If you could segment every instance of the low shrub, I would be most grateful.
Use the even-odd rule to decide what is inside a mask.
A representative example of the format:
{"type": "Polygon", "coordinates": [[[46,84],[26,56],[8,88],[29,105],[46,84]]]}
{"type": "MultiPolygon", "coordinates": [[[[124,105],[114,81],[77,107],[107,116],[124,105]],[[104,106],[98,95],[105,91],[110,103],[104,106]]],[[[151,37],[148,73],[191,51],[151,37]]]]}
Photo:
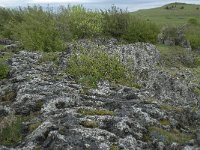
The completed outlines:
{"type": "Polygon", "coordinates": [[[50,11],[46,12],[40,7],[29,7],[23,10],[19,10],[23,19],[20,21],[16,19],[13,20],[10,24],[10,29],[12,32],[15,39],[20,41],[23,44],[24,48],[31,50],[36,50],[48,52],[55,51],[60,51],[64,49],[64,43],[61,37],[61,35],[57,27],[56,21],[53,14],[50,11]]]}
{"type": "Polygon", "coordinates": [[[191,45],[192,49],[196,49],[200,47],[200,24],[198,23],[196,24],[189,24],[188,28],[187,26],[186,35],[187,39],[189,40],[191,45]]]}
{"type": "Polygon", "coordinates": [[[80,125],[84,126],[82,127],[91,128],[97,128],[98,126],[97,122],[92,120],[88,120],[80,122],[80,125]]]}
{"type": "Polygon", "coordinates": [[[168,143],[176,142],[182,144],[189,141],[189,140],[193,139],[193,135],[189,134],[182,133],[179,131],[175,129],[174,129],[170,131],[163,130],[162,128],[154,127],[150,127],[149,130],[149,138],[152,140],[156,140],[153,138],[155,138],[162,142],[166,143],[170,144],[168,143]],[[156,134],[156,138],[155,136],[156,134]]]}
{"type": "Polygon", "coordinates": [[[195,18],[190,18],[188,21],[188,23],[194,25],[198,25],[199,24],[197,19],[195,18]]]}
{"type": "Polygon", "coordinates": [[[157,39],[157,36],[159,32],[159,28],[154,24],[150,22],[133,17],[132,18],[129,22],[127,30],[124,35],[123,38],[129,42],[133,43],[136,42],[145,42],[156,43],[157,39]]]}
{"type": "Polygon", "coordinates": [[[64,14],[67,20],[68,20],[68,24],[70,31],[72,34],[74,38],[81,38],[97,36],[101,34],[103,30],[102,25],[103,27],[102,23],[103,15],[102,17],[101,13],[87,10],[83,7],[81,6],[74,6],[72,7],[68,7],[68,9],[64,9],[64,14]]]}
{"type": "Polygon", "coordinates": [[[104,20],[103,27],[103,31],[105,35],[113,36],[114,37],[119,38],[123,36],[127,31],[128,27],[128,23],[130,19],[130,14],[125,10],[120,9],[115,6],[112,6],[111,9],[106,10],[108,11],[102,11],[103,18],[104,20]]]}
{"type": "Polygon", "coordinates": [[[126,66],[122,64],[117,56],[110,56],[105,52],[101,50],[87,50],[83,49],[79,51],[81,52],[74,52],[70,58],[68,64],[69,62],[68,70],[67,68],[67,73],[74,77],[77,81],[81,83],[87,87],[96,87],[98,81],[101,80],[107,80],[111,82],[122,84],[128,84],[133,86],[134,84],[134,80],[133,76],[126,67],[126,66]]]}

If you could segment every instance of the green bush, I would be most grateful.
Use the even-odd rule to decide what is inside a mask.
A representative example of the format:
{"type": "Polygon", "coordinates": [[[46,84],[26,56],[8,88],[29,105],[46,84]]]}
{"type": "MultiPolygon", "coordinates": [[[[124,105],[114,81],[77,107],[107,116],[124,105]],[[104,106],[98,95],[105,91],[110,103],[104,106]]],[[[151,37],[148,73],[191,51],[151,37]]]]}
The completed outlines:
{"type": "Polygon", "coordinates": [[[6,78],[9,72],[9,68],[6,64],[0,63],[0,80],[6,78]]]}
{"type": "Polygon", "coordinates": [[[3,8],[0,7],[0,36],[7,36],[7,34],[6,31],[7,33],[5,26],[6,28],[7,23],[8,24],[12,17],[12,13],[11,10],[3,8]]]}
{"type": "Polygon", "coordinates": [[[194,25],[196,24],[191,24],[193,25],[189,25],[188,29],[187,27],[186,36],[187,38],[190,42],[192,49],[195,49],[200,47],[200,25],[198,24],[194,25]]]}
{"type": "Polygon", "coordinates": [[[104,34],[107,35],[119,38],[127,32],[128,24],[128,23],[130,19],[130,14],[128,12],[118,8],[116,6],[112,6],[111,9],[110,9],[106,11],[102,11],[103,19],[104,17],[103,30],[104,34]]]}
{"type": "Polygon", "coordinates": [[[188,23],[194,25],[198,25],[199,24],[197,19],[195,18],[190,18],[188,21],[188,23]]]}
{"type": "Polygon", "coordinates": [[[157,39],[157,34],[158,36],[159,31],[158,27],[154,24],[150,22],[145,21],[134,17],[133,16],[128,25],[128,27],[127,32],[124,33],[126,34],[122,37],[129,42],[133,43],[134,42],[145,42],[156,43],[157,39]]]}
{"type": "Polygon", "coordinates": [[[10,25],[10,29],[14,35],[15,39],[21,41],[25,49],[36,50],[48,52],[53,51],[60,51],[64,49],[64,43],[58,30],[57,27],[56,21],[53,15],[50,11],[47,12],[43,11],[41,7],[29,7],[23,10],[20,10],[23,19],[20,21],[16,19],[11,22],[10,25]]]}
{"type": "Polygon", "coordinates": [[[101,50],[80,50],[80,51],[77,55],[77,52],[74,52],[69,60],[69,65],[67,71],[67,73],[74,77],[77,81],[81,83],[87,87],[95,87],[98,81],[101,80],[107,80],[111,82],[122,84],[128,84],[133,86],[134,84],[133,76],[132,75],[129,71],[119,60],[117,56],[110,56],[106,53],[101,50]]]}
{"type": "Polygon", "coordinates": [[[65,47],[64,41],[69,41],[74,39],[87,38],[102,36],[111,36],[117,38],[123,38],[131,42],[150,42],[155,43],[158,29],[155,25],[149,22],[144,21],[131,16],[126,10],[121,10],[114,6],[110,9],[106,11],[90,11],[81,6],[75,6],[66,8],[62,7],[57,13],[54,12],[50,9],[44,10],[40,7],[35,6],[33,7],[21,8],[12,10],[0,8],[0,37],[5,37],[19,41],[22,45],[22,49],[23,48],[35,51],[37,50],[47,52],[62,51],[65,47]]]}
{"type": "Polygon", "coordinates": [[[72,33],[74,38],[80,38],[97,36],[101,34],[102,34],[103,29],[102,26],[102,21],[103,17],[100,13],[86,10],[84,7],[80,6],[75,6],[71,7],[67,7],[69,8],[65,10],[65,16],[68,21],[69,28],[71,32],[72,33]]]}

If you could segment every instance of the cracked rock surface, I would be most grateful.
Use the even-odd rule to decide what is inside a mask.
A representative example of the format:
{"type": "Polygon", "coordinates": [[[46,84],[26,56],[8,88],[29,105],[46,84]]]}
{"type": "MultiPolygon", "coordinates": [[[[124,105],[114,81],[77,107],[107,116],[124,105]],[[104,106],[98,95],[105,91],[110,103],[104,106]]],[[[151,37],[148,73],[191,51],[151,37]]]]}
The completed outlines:
{"type": "MultiPolygon", "coordinates": [[[[192,91],[197,87],[190,82],[190,73],[185,72],[172,76],[167,72],[159,70],[156,66],[160,59],[158,51],[154,45],[141,43],[126,45],[117,45],[114,40],[106,41],[84,41],[78,41],[82,47],[89,48],[99,47],[111,54],[118,53],[123,63],[128,64],[138,74],[137,81],[144,86],[140,89],[118,85],[113,85],[106,81],[102,81],[98,83],[98,87],[85,92],[82,86],[65,74],[63,68],[67,68],[67,61],[70,55],[69,50],[58,54],[58,65],[51,61],[41,62],[42,53],[22,51],[16,52],[8,62],[10,69],[9,78],[5,80],[0,81],[0,119],[13,115],[25,117],[22,123],[22,138],[17,144],[9,145],[0,145],[0,149],[5,150],[35,150],[39,149],[46,150],[116,150],[120,149],[125,150],[152,150],[156,149],[161,150],[167,149],[182,150],[200,150],[200,96],[192,91]],[[33,128],[34,123],[38,125],[33,128]]],[[[68,49],[73,49],[73,45],[68,49]]]]}

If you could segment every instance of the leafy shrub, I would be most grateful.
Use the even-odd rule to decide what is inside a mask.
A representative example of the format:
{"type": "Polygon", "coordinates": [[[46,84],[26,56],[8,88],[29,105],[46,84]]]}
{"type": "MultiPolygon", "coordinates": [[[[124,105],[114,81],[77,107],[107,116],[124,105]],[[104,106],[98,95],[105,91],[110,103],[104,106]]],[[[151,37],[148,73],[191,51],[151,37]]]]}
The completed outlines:
{"type": "Polygon", "coordinates": [[[156,43],[157,39],[157,34],[158,36],[159,31],[158,27],[154,24],[150,22],[145,21],[137,18],[133,17],[130,21],[128,25],[128,27],[127,31],[123,37],[123,38],[129,42],[145,42],[156,43]]]}
{"type": "Polygon", "coordinates": [[[57,31],[56,21],[54,17],[51,13],[52,12],[47,12],[43,11],[41,7],[35,7],[37,6],[33,7],[29,7],[24,10],[18,10],[22,12],[22,16],[23,20],[19,22],[16,18],[10,25],[10,29],[16,39],[21,41],[23,45],[26,49],[34,50],[38,50],[47,52],[54,51],[59,51],[64,49],[64,43],[62,39],[58,30],[57,31]]]}
{"type": "Polygon", "coordinates": [[[164,27],[161,32],[163,34],[163,38],[166,39],[170,37],[170,38],[177,39],[178,37],[178,33],[177,35],[178,28],[176,27],[164,27]]]}
{"type": "Polygon", "coordinates": [[[13,16],[13,14],[11,10],[3,8],[0,7],[0,36],[7,36],[6,26],[9,22],[13,16]]]}
{"type": "Polygon", "coordinates": [[[4,63],[0,63],[0,79],[2,79],[6,78],[9,72],[9,67],[5,64],[4,63]]]}
{"type": "Polygon", "coordinates": [[[74,6],[72,7],[68,7],[67,11],[66,9],[65,11],[66,19],[68,19],[69,28],[75,38],[79,38],[90,37],[96,36],[102,33],[103,28],[102,27],[102,21],[103,17],[100,13],[96,12],[89,11],[84,8],[85,7],[79,6],[74,6]]]}
{"type": "Polygon", "coordinates": [[[111,9],[110,9],[106,11],[102,11],[103,19],[104,17],[103,30],[105,35],[110,35],[114,37],[120,37],[125,33],[127,32],[128,24],[130,18],[128,17],[130,17],[128,12],[118,8],[116,6],[112,6],[111,9]]]}
{"type": "Polygon", "coordinates": [[[102,80],[107,80],[111,82],[123,84],[129,84],[133,86],[134,82],[133,81],[133,77],[131,73],[128,70],[119,60],[117,56],[110,56],[106,53],[101,50],[79,50],[81,51],[77,54],[78,53],[74,52],[69,60],[69,65],[67,71],[67,73],[74,77],[77,81],[82,83],[87,87],[95,87],[97,83],[97,81],[102,80]]]}
{"type": "Polygon", "coordinates": [[[190,18],[188,21],[188,23],[194,25],[198,25],[198,20],[195,18],[190,18]]]}

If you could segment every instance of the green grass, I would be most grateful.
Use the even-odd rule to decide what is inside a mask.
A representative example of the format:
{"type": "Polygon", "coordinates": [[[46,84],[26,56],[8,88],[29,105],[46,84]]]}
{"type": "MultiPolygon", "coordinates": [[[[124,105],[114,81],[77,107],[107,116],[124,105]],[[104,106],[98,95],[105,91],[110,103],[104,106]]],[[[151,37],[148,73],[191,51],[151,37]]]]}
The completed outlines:
{"type": "Polygon", "coordinates": [[[97,86],[97,82],[101,80],[105,80],[118,84],[128,85],[134,87],[138,85],[134,82],[134,76],[125,65],[123,65],[117,56],[111,56],[102,50],[91,50],[83,49],[78,52],[74,51],[74,53],[69,59],[69,65],[66,71],[67,73],[76,79],[76,81],[82,84],[86,87],[93,88],[97,86]],[[79,53],[78,55],[76,54],[79,53]]]}
{"type": "Polygon", "coordinates": [[[0,80],[6,78],[9,72],[9,67],[6,63],[7,60],[11,58],[13,54],[9,53],[4,54],[6,55],[0,56],[0,80]]]}
{"type": "Polygon", "coordinates": [[[196,88],[194,91],[194,93],[195,93],[199,95],[200,95],[200,88],[196,88]]]}
{"type": "Polygon", "coordinates": [[[10,117],[1,121],[0,128],[0,144],[6,145],[10,145],[18,143],[21,140],[22,136],[21,131],[22,123],[22,119],[21,117],[17,117],[11,116],[13,117],[10,117]]]}
{"type": "Polygon", "coordinates": [[[193,135],[189,134],[182,133],[179,131],[175,129],[171,130],[172,131],[167,131],[157,127],[150,127],[149,130],[150,134],[149,135],[150,137],[149,138],[153,137],[151,136],[153,135],[157,135],[156,139],[157,138],[159,139],[160,137],[160,140],[165,140],[162,142],[169,143],[176,142],[182,144],[192,139],[193,139],[193,135]]]}
{"type": "Polygon", "coordinates": [[[192,67],[196,64],[195,63],[192,58],[193,56],[189,51],[179,46],[171,46],[161,45],[157,45],[157,49],[159,50],[161,59],[160,60],[161,65],[165,67],[174,67],[178,68],[187,67],[192,67]]]}
{"type": "Polygon", "coordinates": [[[77,112],[84,115],[100,115],[101,116],[106,115],[110,115],[110,116],[114,115],[114,112],[112,111],[107,110],[103,109],[88,109],[80,108],[77,112]]]}
{"type": "Polygon", "coordinates": [[[4,48],[4,45],[0,45],[0,50],[4,48]]]}
{"type": "Polygon", "coordinates": [[[166,125],[170,125],[170,121],[167,119],[162,119],[158,122],[160,122],[160,124],[166,126],[166,125]]]}
{"type": "Polygon", "coordinates": [[[7,77],[9,72],[9,68],[8,65],[0,63],[0,80],[6,78],[7,77]]]}
{"type": "Polygon", "coordinates": [[[132,14],[140,17],[146,20],[152,21],[153,22],[160,26],[160,27],[168,25],[172,26],[176,26],[181,25],[187,23],[189,19],[194,18],[200,21],[200,9],[197,11],[198,6],[200,8],[200,7],[200,5],[189,4],[173,3],[174,4],[170,4],[157,8],[141,10],[132,13],[132,14]],[[175,6],[175,5],[177,6],[171,9],[166,9],[167,6],[171,7],[172,5],[175,6]],[[180,9],[183,5],[184,7],[184,9],[180,9]]]}
{"type": "Polygon", "coordinates": [[[88,120],[80,122],[80,126],[81,125],[87,128],[97,128],[98,126],[98,125],[95,121],[91,120],[88,120]]]}

